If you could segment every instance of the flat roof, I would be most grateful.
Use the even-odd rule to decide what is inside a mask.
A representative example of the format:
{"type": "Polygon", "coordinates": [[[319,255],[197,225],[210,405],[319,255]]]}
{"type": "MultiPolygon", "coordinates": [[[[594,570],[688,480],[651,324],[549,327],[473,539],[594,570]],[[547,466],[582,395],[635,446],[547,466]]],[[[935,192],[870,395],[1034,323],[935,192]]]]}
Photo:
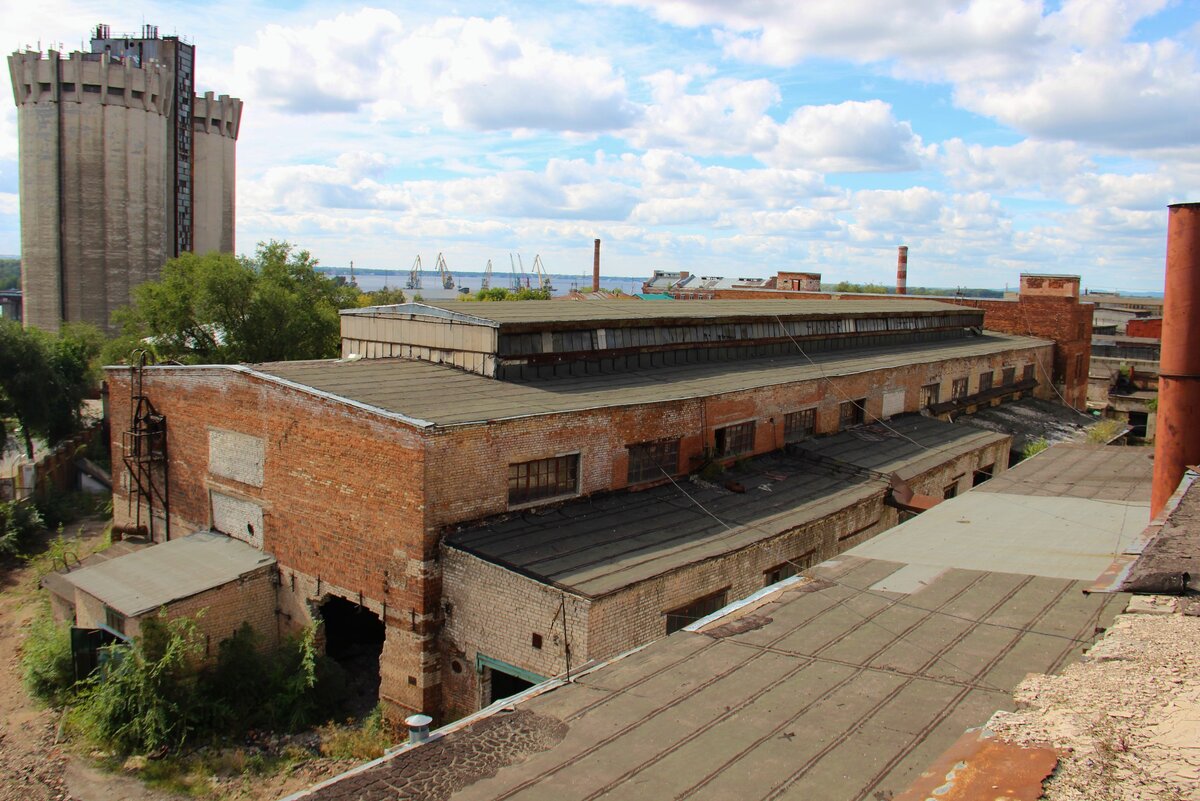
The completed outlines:
{"type": "Polygon", "coordinates": [[[983,429],[1010,434],[1013,438],[1013,449],[1019,451],[1030,441],[1043,438],[1052,443],[1085,438],[1089,428],[1097,423],[1097,419],[1058,402],[1031,397],[1026,397],[994,407],[985,407],[970,415],[958,415],[956,421],[983,429]]]}
{"type": "Polygon", "coordinates": [[[895,473],[904,479],[915,477],[945,462],[980,448],[1007,440],[1006,435],[976,428],[949,423],[930,417],[910,414],[898,417],[884,424],[877,423],[855,427],[834,435],[806,440],[796,445],[805,451],[881,473],[895,473]]]}
{"type": "Polygon", "coordinates": [[[226,584],[275,561],[273,557],[226,535],[206,530],[172,540],[62,575],[66,582],[95,597],[122,614],[133,617],[171,603],[226,584]]]}
{"type": "MultiPolygon", "coordinates": [[[[787,383],[995,353],[1047,345],[1047,340],[987,332],[976,337],[812,354],[810,360],[801,354],[744,360],[668,366],[575,377],[560,377],[528,382],[500,381],[442,365],[401,358],[278,362],[236,368],[293,382],[328,394],[433,425],[458,425],[582,410],[682,400],[787,383]]],[[[570,304],[577,309],[597,304],[570,304]]]]}
{"type": "Polygon", "coordinates": [[[1048,497],[1127,501],[1149,504],[1151,493],[1154,448],[1150,446],[1113,446],[1064,442],[1052,446],[977,487],[977,491],[1048,497]]]}
{"type": "Polygon", "coordinates": [[[566,300],[511,302],[479,302],[457,301],[410,303],[342,310],[342,315],[389,316],[440,316],[438,309],[473,318],[483,324],[498,326],[582,322],[627,325],[650,321],[683,322],[689,320],[747,319],[782,317],[837,317],[881,314],[900,316],[906,313],[934,313],[979,316],[979,309],[928,300],[897,301],[887,300],[712,300],[646,306],[619,301],[596,300],[585,305],[566,300]]]}
{"type": "MultiPolygon", "coordinates": [[[[578,500],[547,509],[534,509],[448,535],[446,544],[534,578],[589,597],[602,596],[680,567],[727,554],[888,491],[886,481],[868,476],[854,476],[817,466],[806,460],[779,452],[751,460],[710,481],[681,477],[670,483],[639,492],[618,492],[578,500]],[[745,490],[737,493],[723,485],[734,481],[745,490]]],[[[790,554],[781,553],[781,564],[790,554]]]]}

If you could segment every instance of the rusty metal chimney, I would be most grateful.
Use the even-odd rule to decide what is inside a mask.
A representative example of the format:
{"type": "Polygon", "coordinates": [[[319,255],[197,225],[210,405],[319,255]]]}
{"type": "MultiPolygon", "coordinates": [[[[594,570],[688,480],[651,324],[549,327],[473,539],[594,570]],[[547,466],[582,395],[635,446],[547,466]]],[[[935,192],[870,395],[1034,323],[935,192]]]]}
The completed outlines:
{"type": "Polygon", "coordinates": [[[597,293],[600,289],[600,249],[601,241],[598,237],[594,242],[594,255],[593,274],[592,291],[597,293]]]}
{"type": "Polygon", "coordinates": [[[1155,454],[1150,517],[1157,517],[1175,491],[1187,467],[1200,462],[1200,370],[1200,349],[1193,344],[1200,340],[1200,202],[1169,205],[1166,265],[1155,454]]]}
{"type": "Polygon", "coordinates": [[[899,296],[907,294],[906,278],[907,279],[908,246],[899,246],[898,256],[896,292],[899,296]]]}

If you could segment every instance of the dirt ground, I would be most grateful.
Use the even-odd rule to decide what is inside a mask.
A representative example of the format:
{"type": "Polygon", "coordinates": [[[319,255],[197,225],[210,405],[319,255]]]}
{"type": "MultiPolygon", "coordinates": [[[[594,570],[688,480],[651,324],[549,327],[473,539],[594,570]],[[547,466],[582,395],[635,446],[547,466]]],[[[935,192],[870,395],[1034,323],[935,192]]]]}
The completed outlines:
{"type": "MultiPolygon", "coordinates": [[[[104,770],[86,745],[60,742],[60,715],[53,710],[41,708],[23,688],[20,651],[22,641],[44,598],[38,582],[49,560],[36,557],[26,565],[0,564],[0,801],[176,801],[182,797],[144,784],[136,775],[104,770]]],[[[234,775],[203,777],[203,785],[194,790],[192,797],[260,801],[280,798],[343,771],[356,762],[313,757],[287,767],[274,775],[234,775]]],[[[80,538],[74,548],[82,558],[99,547],[108,520],[93,520],[68,526],[67,536],[80,538]]]]}

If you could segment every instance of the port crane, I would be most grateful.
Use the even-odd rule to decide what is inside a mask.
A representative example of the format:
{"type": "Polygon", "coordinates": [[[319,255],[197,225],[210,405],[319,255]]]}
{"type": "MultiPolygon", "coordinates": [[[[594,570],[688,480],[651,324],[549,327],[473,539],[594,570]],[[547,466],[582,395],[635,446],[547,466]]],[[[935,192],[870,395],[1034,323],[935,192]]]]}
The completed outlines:
{"type": "Polygon", "coordinates": [[[443,289],[450,290],[454,288],[455,282],[442,253],[439,251],[436,262],[436,269],[441,280],[443,289]]]}
{"type": "Polygon", "coordinates": [[[410,275],[405,284],[406,289],[414,290],[421,289],[421,271],[422,267],[420,255],[418,253],[410,271],[410,275]]]}

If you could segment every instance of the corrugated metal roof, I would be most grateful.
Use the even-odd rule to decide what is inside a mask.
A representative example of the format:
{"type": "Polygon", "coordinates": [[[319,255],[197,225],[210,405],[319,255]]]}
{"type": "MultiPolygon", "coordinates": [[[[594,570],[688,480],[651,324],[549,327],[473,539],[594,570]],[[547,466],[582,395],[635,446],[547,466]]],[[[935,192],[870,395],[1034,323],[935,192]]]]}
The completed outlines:
{"type": "MultiPolygon", "coordinates": [[[[246,366],[248,370],[290,381],[376,408],[439,425],[456,425],[582,410],[689,399],[768,386],[1002,352],[1047,345],[1045,340],[986,332],[982,337],[813,354],[810,361],[801,355],[643,369],[609,374],[557,378],[525,383],[495,380],[449,367],[405,359],[337,360],[275,363],[246,366]]],[[[568,304],[579,308],[591,304],[568,304]]]]}
{"type": "Polygon", "coordinates": [[[581,304],[565,300],[510,302],[484,302],[450,301],[435,303],[411,303],[342,311],[343,315],[400,315],[421,314],[440,316],[435,310],[448,311],[501,325],[516,324],[551,324],[577,322],[625,324],[636,324],[657,320],[673,321],[690,320],[744,319],[847,316],[885,313],[898,316],[910,313],[958,314],[978,317],[981,313],[979,309],[926,300],[756,300],[709,300],[647,305],[616,301],[597,301],[581,304]]]}
{"type": "Polygon", "coordinates": [[[132,617],[233,581],[264,566],[275,562],[275,558],[242,542],[216,532],[199,532],[63,575],[66,581],[123,614],[132,617]]]}

